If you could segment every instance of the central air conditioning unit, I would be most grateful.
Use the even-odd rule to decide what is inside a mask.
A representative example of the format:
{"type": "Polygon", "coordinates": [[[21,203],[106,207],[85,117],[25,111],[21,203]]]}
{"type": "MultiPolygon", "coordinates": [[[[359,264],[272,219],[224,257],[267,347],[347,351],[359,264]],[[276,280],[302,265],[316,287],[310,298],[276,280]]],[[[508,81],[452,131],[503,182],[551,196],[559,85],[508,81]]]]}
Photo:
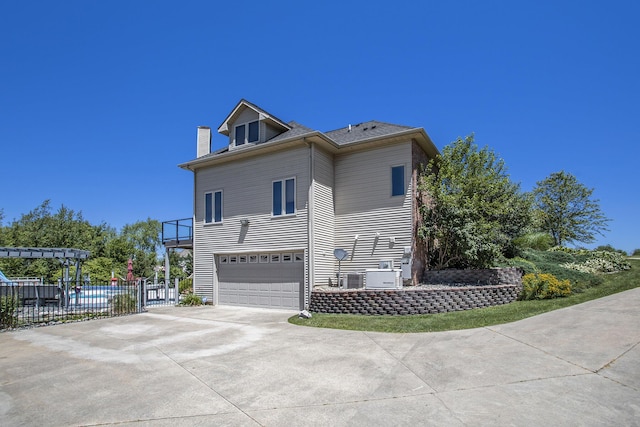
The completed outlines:
{"type": "Polygon", "coordinates": [[[348,273],[342,278],[343,284],[343,289],[353,289],[362,288],[364,285],[364,275],[357,273],[348,273]]]}

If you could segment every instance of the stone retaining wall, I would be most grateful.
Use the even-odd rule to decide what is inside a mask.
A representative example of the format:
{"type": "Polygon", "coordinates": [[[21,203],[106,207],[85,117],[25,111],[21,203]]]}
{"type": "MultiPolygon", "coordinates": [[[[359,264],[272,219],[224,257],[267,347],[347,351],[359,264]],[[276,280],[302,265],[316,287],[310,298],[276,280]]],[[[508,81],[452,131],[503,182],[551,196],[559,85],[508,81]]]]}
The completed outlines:
{"type": "Polygon", "coordinates": [[[478,269],[451,269],[435,271],[429,269],[423,273],[422,283],[431,284],[456,283],[488,285],[513,284],[521,284],[522,272],[519,268],[512,267],[506,268],[478,269]]]}
{"type": "Polygon", "coordinates": [[[500,279],[501,284],[468,285],[460,285],[448,287],[409,287],[399,290],[368,290],[364,289],[346,290],[314,290],[311,294],[310,312],[373,315],[399,315],[439,313],[485,307],[509,303],[515,300],[522,289],[521,276],[517,269],[505,269],[516,271],[494,274],[495,268],[473,276],[488,278],[493,281],[500,279]],[[502,283],[508,279],[512,283],[502,283]]]}

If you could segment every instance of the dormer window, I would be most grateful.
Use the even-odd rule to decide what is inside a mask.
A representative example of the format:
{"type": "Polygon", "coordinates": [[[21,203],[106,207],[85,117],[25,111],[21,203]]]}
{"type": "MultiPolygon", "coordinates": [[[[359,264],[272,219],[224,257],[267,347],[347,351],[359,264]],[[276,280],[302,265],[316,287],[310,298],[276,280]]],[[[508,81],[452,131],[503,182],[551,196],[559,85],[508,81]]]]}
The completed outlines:
{"type": "Polygon", "coordinates": [[[255,121],[235,126],[235,146],[239,146],[248,143],[255,143],[259,142],[259,121],[255,121]]]}

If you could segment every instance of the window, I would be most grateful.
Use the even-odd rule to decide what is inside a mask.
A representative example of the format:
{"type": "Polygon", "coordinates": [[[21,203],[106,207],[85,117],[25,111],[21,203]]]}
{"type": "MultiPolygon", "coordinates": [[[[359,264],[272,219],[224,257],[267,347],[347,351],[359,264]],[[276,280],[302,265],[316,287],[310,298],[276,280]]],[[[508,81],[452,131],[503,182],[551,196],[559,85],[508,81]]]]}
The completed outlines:
{"type": "Polygon", "coordinates": [[[251,143],[258,142],[259,138],[259,125],[258,121],[255,121],[248,124],[248,142],[251,143]]]}
{"type": "Polygon", "coordinates": [[[235,144],[236,146],[243,145],[245,142],[245,124],[238,126],[235,127],[235,144]]]}
{"type": "Polygon", "coordinates": [[[235,146],[239,146],[248,143],[255,143],[259,141],[259,121],[254,121],[252,122],[243,124],[235,126],[235,146]]]}
{"type": "Polygon", "coordinates": [[[400,166],[395,166],[391,168],[392,187],[392,191],[391,195],[394,196],[405,195],[405,178],[404,165],[400,166]]]}
{"type": "Polygon", "coordinates": [[[205,193],[205,223],[222,223],[222,190],[213,192],[205,193]]]}
{"type": "Polygon", "coordinates": [[[287,179],[273,182],[273,191],[272,195],[273,203],[273,208],[272,212],[273,216],[288,215],[295,214],[295,177],[287,179]]]}

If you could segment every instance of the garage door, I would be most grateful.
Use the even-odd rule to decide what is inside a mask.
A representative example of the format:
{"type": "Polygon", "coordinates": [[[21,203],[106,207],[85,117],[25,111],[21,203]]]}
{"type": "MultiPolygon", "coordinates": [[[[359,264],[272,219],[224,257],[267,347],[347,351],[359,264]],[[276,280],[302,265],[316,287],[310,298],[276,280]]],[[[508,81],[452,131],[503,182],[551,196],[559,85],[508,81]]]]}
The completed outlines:
{"type": "Polygon", "coordinates": [[[300,252],[273,253],[222,255],[217,256],[218,266],[218,295],[220,304],[300,310],[302,306],[304,275],[304,254],[300,252]]]}

